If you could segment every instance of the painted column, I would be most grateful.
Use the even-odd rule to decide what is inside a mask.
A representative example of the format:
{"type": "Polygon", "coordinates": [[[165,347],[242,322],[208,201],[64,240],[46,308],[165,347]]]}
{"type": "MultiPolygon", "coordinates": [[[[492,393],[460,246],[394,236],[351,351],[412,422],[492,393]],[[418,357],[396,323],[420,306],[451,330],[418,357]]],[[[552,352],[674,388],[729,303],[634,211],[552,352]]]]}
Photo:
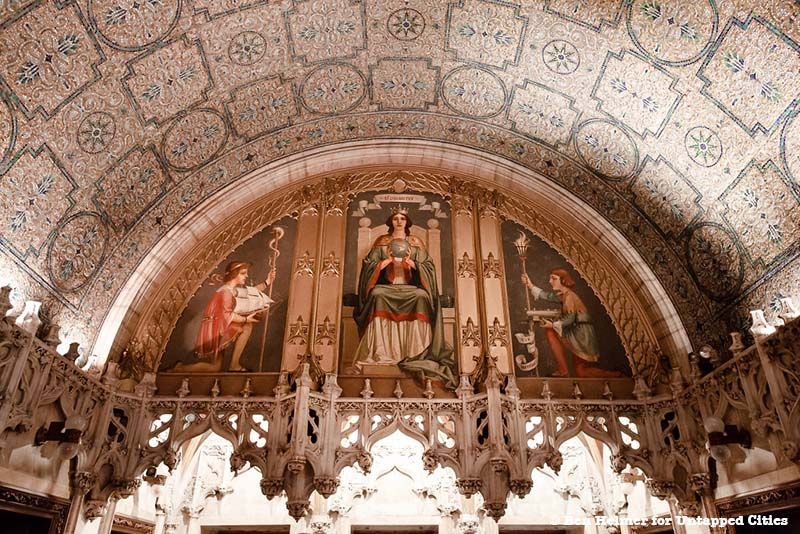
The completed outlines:
{"type": "Polygon", "coordinates": [[[314,276],[318,261],[316,257],[317,243],[317,231],[319,226],[320,212],[315,206],[308,206],[302,211],[298,221],[287,308],[286,330],[284,340],[283,358],[281,369],[290,371],[295,369],[301,356],[309,351],[309,321],[311,316],[314,276]]]}
{"type": "Polygon", "coordinates": [[[473,224],[472,201],[467,195],[454,194],[452,198],[452,222],[454,259],[456,264],[456,297],[455,301],[457,326],[456,331],[456,354],[460,355],[459,369],[462,374],[468,374],[472,372],[481,353],[480,319],[478,310],[476,257],[473,224]]]}
{"type": "Polygon", "coordinates": [[[504,374],[513,373],[512,347],[509,336],[506,289],[500,219],[496,209],[492,207],[486,206],[481,209],[479,221],[480,243],[483,264],[482,265],[485,300],[485,315],[488,327],[488,340],[487,344],[491,355],[496,358],[498,370],[504,374]]]}
{"type": "Polygon", "coordinates": [[[314,343],[314,354],[321,356],[320,366],[327,372],[336,372],[339,358],[339,338],[342,305],[341,298],[342,294],[346,220],[346,205],[332,203],[326,207],[324,226],[322,230],[321,263],[320,271],[317,276],[317,286],[314,343]]]}

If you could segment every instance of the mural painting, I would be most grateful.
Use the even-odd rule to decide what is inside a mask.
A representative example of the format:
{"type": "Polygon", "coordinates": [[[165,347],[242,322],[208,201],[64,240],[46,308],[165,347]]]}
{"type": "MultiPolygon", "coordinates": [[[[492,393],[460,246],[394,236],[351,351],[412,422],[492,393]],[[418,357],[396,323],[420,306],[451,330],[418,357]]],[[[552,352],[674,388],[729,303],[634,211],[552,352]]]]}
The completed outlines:
{"type": "Polygon", "coordinates": [[[452,255],[449,219],[445,203],[436,195],[402,193],[373,193],[359,196],[351,203],[347,234],[347,269],[346,287],[352,288],[352,324],[343,324],[342,374],[356,374],[366,376],[411,376],[423,383],[427,378],[449,388],[456,387],[458,373],[452,345],[452,336],[445,333],[444,306],[449,299],[445,295],[452,294],[452,255]]]}
{"type": "Polygon", "coordinates": [[[286,321],[286,298],[288,294],[295,235],[296,220],[286,217],[265,228],[246,241],[221,262],[189,301],[168,342],[160,367],[161,372],[192,373],[257,372],[276,372],[280,370],[283,337],[286,321]]]}
{"type": "Polygon", "coordinates": [[[624,350],[611,320],[599,300],[583,279],[562,256],[546,243],[515,222],[505,221],[502,226],[508,300],[514,334],[512,339],[517,376],[528,376],[591,378],[614,378],[632,375],[624,350]]]}

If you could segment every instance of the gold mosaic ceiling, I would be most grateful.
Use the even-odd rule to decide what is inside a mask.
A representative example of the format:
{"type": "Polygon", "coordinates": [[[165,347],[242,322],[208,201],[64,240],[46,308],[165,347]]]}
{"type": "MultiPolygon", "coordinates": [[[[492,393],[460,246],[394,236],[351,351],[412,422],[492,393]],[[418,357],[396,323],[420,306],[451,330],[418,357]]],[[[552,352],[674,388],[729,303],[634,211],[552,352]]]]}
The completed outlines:
{"type": "Polygon", "coordinates": [[[201,201],[248,172],[283,157],[324,145],[363,139],[414,138],[442,141],[493,153],[536,170],[577,195],[609,219],[640,252],[670,294],[695,343],[741,325],[748,308],[765,308],[771,316],[778,298],[800,292],[800,187],[800,120],[796,120],[800,93],[800,8],[796,2],[656,0],[506,2],[482,0],[305,0],[136,0],[36,1],[0,2],[0,238],[2,281],[18,287],[15,297],[47,300],[52,313],[81,322],[67,336],[89,342],[122,284],[154,242],[201,201]],[[710,329],[709,320],[718,316],[726,323],[710,329]]]}

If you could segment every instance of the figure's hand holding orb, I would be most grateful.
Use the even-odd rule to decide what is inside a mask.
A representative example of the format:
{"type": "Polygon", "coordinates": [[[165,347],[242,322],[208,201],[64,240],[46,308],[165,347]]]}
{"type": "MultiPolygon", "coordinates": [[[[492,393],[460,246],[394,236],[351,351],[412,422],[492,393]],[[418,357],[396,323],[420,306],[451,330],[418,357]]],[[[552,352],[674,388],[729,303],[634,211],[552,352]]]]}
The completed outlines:
{"type": "Polygon", "coordinates": [[[399,261],[406,257],[410,255],[410,248],[407,240],[403,239],[393,239],[389,245],[389,250],[390,254],[395,261],[399,261]]]}

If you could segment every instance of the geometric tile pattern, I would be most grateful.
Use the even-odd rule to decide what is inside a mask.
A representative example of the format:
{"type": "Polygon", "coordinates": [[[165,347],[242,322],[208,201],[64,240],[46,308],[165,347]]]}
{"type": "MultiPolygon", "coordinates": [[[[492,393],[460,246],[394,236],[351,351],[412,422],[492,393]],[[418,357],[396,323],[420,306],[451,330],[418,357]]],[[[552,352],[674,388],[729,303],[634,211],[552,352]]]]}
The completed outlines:
{"type": "Polygon", "coordinates": [[[181,171],[189,171],[199,167],[214,157],[223,147],[227,141],[228,129],[226,122],[222,116],[214,110],[206,109],[197,109],[175,120],[165,134],[162,147],[162,155],[171,168],[181,171]]]}
{"type": "Polygon", "coordinates": [[[424,110],[436,102],[436,92],[439,75],[439,69],[430,67],[430,61],[425,59],[400,59],[386,58],[379,61],[375,66],[370,69],[371,77],[372,99],[382,109],[409,109],[424,110]]]}
{"type": "Polygon", "coordinates": [[[278,76],[261,80],[248,85],[233,92],[230,99],[225,106],[233,128],[236,134],[247,139],[254,139],[265,132],[276,130],[289,124],[297,112],[294,93],[291,83],[282,81],[278,76]]]}
{"type": "Polygon", "coordinates": [[[3,178],[2,196],[0,196],[0,239],[8,244],[23,258],[30,253],[38,255],[53,227],[74,203],[72,194],[76,188],[74,183],[58,165],[49,150],[44,150],[36,154],[26,150],[3,178]]]}
{"type": "Polygon", "coordinates": [[[290,33],[292,53],[296,58],[308,63],[312,63],[337,58],[350,57],[366,46],[366,35],[364,6],[360,0],[325,0],[320,2],[293,0],[293,6],[286,14],[287,23],[290,33]]]}
{"type": "Polygon", "coordinates": [[[217,89],[221,91],[229,91],[244,84],[266,77],[281,74],[289,56],[289,45],[285,24],[275,24],[274,20],[281,20],[283,15],[280,6],[266,5],[221,16],[216,23],[202,26],[197,33],[213,80],[217,89]]]}
{"type": "Polygon", "coordinates": [[[149,45],[162,39],[170,33],[177,23],[181,4],[180,0],[166,0],[143,2],[139,0],[93,0],[89,5],[89,13],[93,24],[96,28],[104,42],[117,49],[128,51],[135,51],[142,50],[149,45]]]}
{"type": "Polygon", "coordinates": [[[105,59],[93,36],[86,27],[81,11],[76,4],[59,9],[53,2],[42,2],[30,10],[22,12],[21,17],[0,23],[0,75],[20,103],[20,110],[30,117],[37,109],[46,117],[52,116],[57,110],[88,85],[101,78],[97,68],[105,59]]]}
{"type": "Polygon", "coordinates": [[[616,54],[610,51],[603,65],[603,73],[598,79],[592,92],[592,97],[597,100],[599,109],[620,121],[642,137],[649,133],[658,136],[683,95],[674,89],[677,79],[662,69],[651,64],[644,59],[632,53],[616,54]]]}
{"type": "Polygon", "coordinates": [[[758,17],[751,17],[743,23],[734,17],[725,27],[713,50],[708,56],[697,75],[705,83],[701,93],[710,99],[742,128],[752,135],[758,131],[771,133],[793,108],[800,93],[800,73],[796,67],[800,61],[800,46],[791,40],[772,24],[758,17]]]}
{"type": "Polygon", "coordinates": [[[678,0],[634,0],[628,6],[627,12],[629,32],[632,40],[639,50],[658,61],[670,65],[683,65],[692,63],[700,58],[715,36],[719,20],[719,16],[715,2],[708,0],[700,0],[691,4],[687,4],[678,0]]]}
{"type": "Polygon", "coordinates": [[[601,0],[588,2],[584,0],[545,0],[544,5],[545,11],[557,15],[566,20],[598,32],[605,26],[616,27],[619,22],[625,0],[601,0]]]}
{"type": "Polygon", "coordinates": [[[163,124],[181,111],[205,100],[211,85],[211,78],[199,43],[191,44],[183,40],[172,42],[128,63],[128,74],[122,79],[143,123],[163,124]]]}
{"type": "Polygon", "coordinates": [[[800,242],[800,193],[784,177],[780,170],[772,161],[760,166],[753,161],[745,168],[734,182],[720,197],[725,209],[723,216],[737,234],[751,260],[768,266],[779,256],[800,242]]]}
{"type": "Polygon", "coordinates": [[[604,120],[593,119],[580,125],[574,135],[574,144],[578,155],[585,164],[599,175],[612,180],[623,180],[632,176],[638,166],[638,148],[629,134],[620,126],[604,120]]]}
{"type": "Polygon", "coordinates": [[[568,143],[573,125],[580,114],[573,106],[573,99],[537,83],[526,80],[523,86],[514,89],[508,112],[508,118],[511,122],[513,129],[543,142],[551,146],[568,143]]]}
{"type": "Polygon", "coordinates": [[[507,91],[500,77],[489,70],[484,68],[463,66],[453,70],[446,74],[442,82],[441,91],[444,102],[448,107],[457,113],[476,118],[490,117],[499,114],[506,105],[507,91]]]}
{"type": "Polygon", "coordinates": [[[634,244],[674,301],[687,326],[715,317],[741,316],[739,307],[764,307],[760,299],[793,292],[786,270],[800,262],[798,203],[800,166],[800,54],[797,6],[792,2],[681,0],[447,0],[296,0],[24,1],[0,4],[0,247],[21,278],[65,303],[70,317],[91,331],[127,277],[163,234],[211,195],[267,163],[336,143],[374,139],[417,138],[474,148],[525,165],[583,200],[634,244]],[[71,243],[85,239],[94,244],[74,265],[65,261],[71,243]]]}
{"type": "Polygon", "coordinates": [[[356,107],[364,97],[367,90],[365,78],[358,70],[349,64],[341,63],[329,63],[315,69],[302,81],[299,92],[303,104],[311,113],[326,114],[334,114],[346,112],[356,107]]]}
{"type": "Polygon", "coordinates": [[[519,6],[488,0],[464,0],[460,2],[451,4],[448,13],[448,24],[446,36],[446,49],[454,53],[459,60],[465,60],[503,69],[508,65],[516,65],[519,59],[520,51],[528,18],[519,16],[519,6]]]}
{"type": "Polygon", "coordinates": [[[55,286],[64,291],[68,292],[77,290],[89,282],[101,266],[109,242],[109,232],[101,217],[94,213],[83,212],[73,215],[58,228],[51,242],[48,252],[48,268],[51,280],[55,286]]]}
{"type": "Polygon", "coordinates": [[[702,211],[698,203],[700,196],[697,190],[661,156],[656,161],[646,157],[641,169],[633,181],[631,187],[631,192],[637,205],[653,220],[659,221],[659,227],[668,235],[677,237],[702,211]]]}
{"type": "Polygon", "coordinates": [[[97,192],[94,196],[94,202],[115,229],[128,229],[138,220],[141,213],[164,191],[168,177],[155,153],[153,148],[136,147],[125,155],[119,163],[110,169],[106,175],[96,183],[97,192]]]}
{"type": "Polygon", "coordinates": [[[688,264],[692,274],[698,282],[701,290],[716,300],[725,300],[735,296],[742,285],[744,266],[735,236],[721,225],[714,223],[704,223],[691,228],[686,241],[686,255],[688,264]]]}

